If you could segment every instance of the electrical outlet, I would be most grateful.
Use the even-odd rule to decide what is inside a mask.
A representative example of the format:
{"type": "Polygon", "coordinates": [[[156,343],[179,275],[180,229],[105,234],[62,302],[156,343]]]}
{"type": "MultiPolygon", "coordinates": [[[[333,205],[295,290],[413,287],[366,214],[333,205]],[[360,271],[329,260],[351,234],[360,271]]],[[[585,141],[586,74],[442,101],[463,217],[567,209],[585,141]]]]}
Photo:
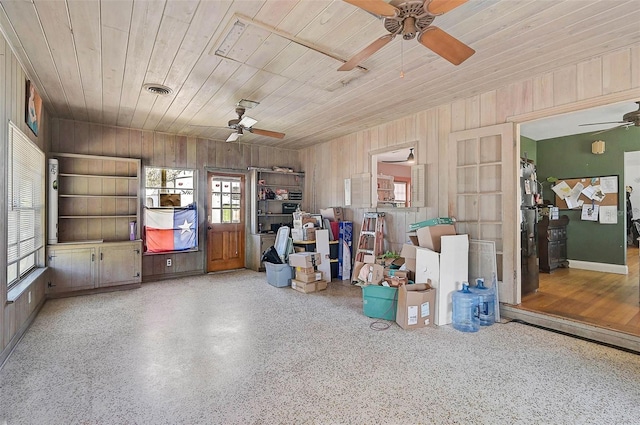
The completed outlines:
{"type": "Polygon", "coordinates": [[[28,302],[30,305],[31,301],[31,291],[29,291],[28,294],[28,302]]]}
{"type": "Polygon", "coordinates": [[[167,259],[166,262],[167,267],[171,267],[172,265],[172,261],[171,259],[167,259]]]}

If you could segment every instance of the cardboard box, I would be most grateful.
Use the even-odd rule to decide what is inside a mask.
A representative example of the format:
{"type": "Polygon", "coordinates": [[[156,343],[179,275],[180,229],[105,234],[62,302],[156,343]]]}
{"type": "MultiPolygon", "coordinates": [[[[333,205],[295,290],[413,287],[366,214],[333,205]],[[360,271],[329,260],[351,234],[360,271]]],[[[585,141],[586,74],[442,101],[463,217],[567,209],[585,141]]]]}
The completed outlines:
{"type": "Polygon", "coordinates": [[[414,284],[410,285],[403,285],[398,288],[398,299],[396,317],[396,323],[404,329],[413,329],[420,328],[434,324],[435,302],[435,292],[437,291],[428,284],[414,284]]]}
{"type": "MultiPolygon", "coordinates": [[[[295,269],[296,273],[309,274],[316,272],[316,268],[314,267],[296,267],[295,269]]],[[[305,252],[307,251],[303,251],[301,252],[305,252]]]]}
{"type": "Polygon", "coordinates": [[[384,278],[384,282],[385,282],[391,287],[397,287],[408,284],[408,279],[405,277],[392,276],[388,276],[384,278]]]}
{"type": "Polygon", "coordinates": [[[384,269],[381,265],[375,264],[369,264],[360,262],[356,262],[354,266],[354,272],[352,280],[355,281],[361,282],[367,285],[379,285],[384,279],[384,269]]]}
{"type": "Polygon", "coordinates": [[[299,253],[289,254],[289,265],[295,267],[300,267],[307,268],[316,266],[321,263],[321,257],[320,253],[310,252],[303,252],[299,253]]]}
{"type": "Polygon", "coordinates": [[[420,247],[424,247],[436,252],[441,252],[441,236],[456,235],[455,226],[450,224],[446,224],[444,225],[439,225],[423,227],[416,231],[420,247]]]}
{"type": "Polygon", "coordinates": [[[417,233],[414,231],[410,232],[408,232],[407,235],[408,239],[410,240],[413,245],[418,246],[419,244],[417,233]]]}
{"type": "Polygon", "coordinates": [[[384,277],[394,277],[405,278],[409,278],[410,271],[406,270],[404,270],[394,269],[388,267],[384,269],[384,277]]]}
{"type": "Polygon", "coordinates": [[[309,241],[314,241],[316,238],[315,234],[316,230],[316,228],[314,227],[312,228],[305,228],[304,231],[305,235],[304,236],[304,240],[309,241]]]}
{"type": "Polygon", "coordinates": [[[405,260],[405,268],[410,271],[415,272],[416,270],[416,246],[409,244],[404,244],[400,254],[405,260]]]}
{"type": "Polygon", "coordinates": [[[454,224],[453,218],[445,217],[436,218],[427,220],[421,222],[415,223],[409,225],[409,231],[417,230],[417,229],[425,227],[446,224],[454,224]]]}
{"type": "Polygon", "coordinates": [[[324,290],[327,288],[327,282],[323,280],[312,282],[307,283],[305,282],[301,282],[295,279],[291,280],[291,288],[299,292],[306,293],[316,292],[324,290]]]}
{"type": "Polygon", "coordinates": [[[365,263],[372,264],[377,263],[375,255],[371,254],[365,254],[363,257],[363,262],[365,263]]]}
{"type": "Polygon", "coordinates": [[[322,280],[323,276],[323,273],[321,272],[303,273],[296,271],[295,278],[298,282],[299,281],[307,283],[322,280]]]}
{"type": "Polygon", "coordinates": [[[320,213],[323,218],[324,219],[328,219],[329,221],[340,222],[344,219],[342,207],[332,207],[330,208],[324,209],[320,209],[320,213]]]}

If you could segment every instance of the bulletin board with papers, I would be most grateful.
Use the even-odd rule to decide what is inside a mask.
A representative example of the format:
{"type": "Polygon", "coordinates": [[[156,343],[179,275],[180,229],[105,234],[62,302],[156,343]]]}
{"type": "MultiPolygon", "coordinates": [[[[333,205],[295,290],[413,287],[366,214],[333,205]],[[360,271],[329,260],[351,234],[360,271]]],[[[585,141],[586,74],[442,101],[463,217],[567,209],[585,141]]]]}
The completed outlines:
{"type": "Polygon", "coordinates": [[[555,194],[555,205],[560,209],[574,209],[582,211],[581,219],[585,221],[596,221],[602,224],[617,224],[618,195],[618,175],[612,176],[590,177],[565,179],[559,179],[552,189],[555,194]]]}

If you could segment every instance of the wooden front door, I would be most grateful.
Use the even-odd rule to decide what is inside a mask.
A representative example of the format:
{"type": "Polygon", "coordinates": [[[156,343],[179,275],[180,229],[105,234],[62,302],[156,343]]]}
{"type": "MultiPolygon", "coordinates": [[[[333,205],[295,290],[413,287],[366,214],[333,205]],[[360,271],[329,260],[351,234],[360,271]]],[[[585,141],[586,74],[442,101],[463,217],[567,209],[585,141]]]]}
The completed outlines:
{"type": "Polygon", "coordinates": [[[245,179],[244,175],[213,173],[209,172],[207,178],[208,183],[207,246],[207,272],[236,269],[245,267],[245,220],[244,197],[245,179]]]}

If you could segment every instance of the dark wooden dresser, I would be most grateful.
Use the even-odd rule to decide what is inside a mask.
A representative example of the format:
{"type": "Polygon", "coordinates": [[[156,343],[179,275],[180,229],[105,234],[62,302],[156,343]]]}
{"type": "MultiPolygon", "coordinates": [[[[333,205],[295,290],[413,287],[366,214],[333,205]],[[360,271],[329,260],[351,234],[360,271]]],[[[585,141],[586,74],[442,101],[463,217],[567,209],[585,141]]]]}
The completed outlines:
{"type": "Polygon", "coordinates": [[[550,220],[545,216],[538,224],[538,242],[539,264],[540,271],[550,273],[555,269],[559,267],[568,267],[567,252],[567,227],[569,220],[568,216],[564,215],[556,220],[550,220]]]}

